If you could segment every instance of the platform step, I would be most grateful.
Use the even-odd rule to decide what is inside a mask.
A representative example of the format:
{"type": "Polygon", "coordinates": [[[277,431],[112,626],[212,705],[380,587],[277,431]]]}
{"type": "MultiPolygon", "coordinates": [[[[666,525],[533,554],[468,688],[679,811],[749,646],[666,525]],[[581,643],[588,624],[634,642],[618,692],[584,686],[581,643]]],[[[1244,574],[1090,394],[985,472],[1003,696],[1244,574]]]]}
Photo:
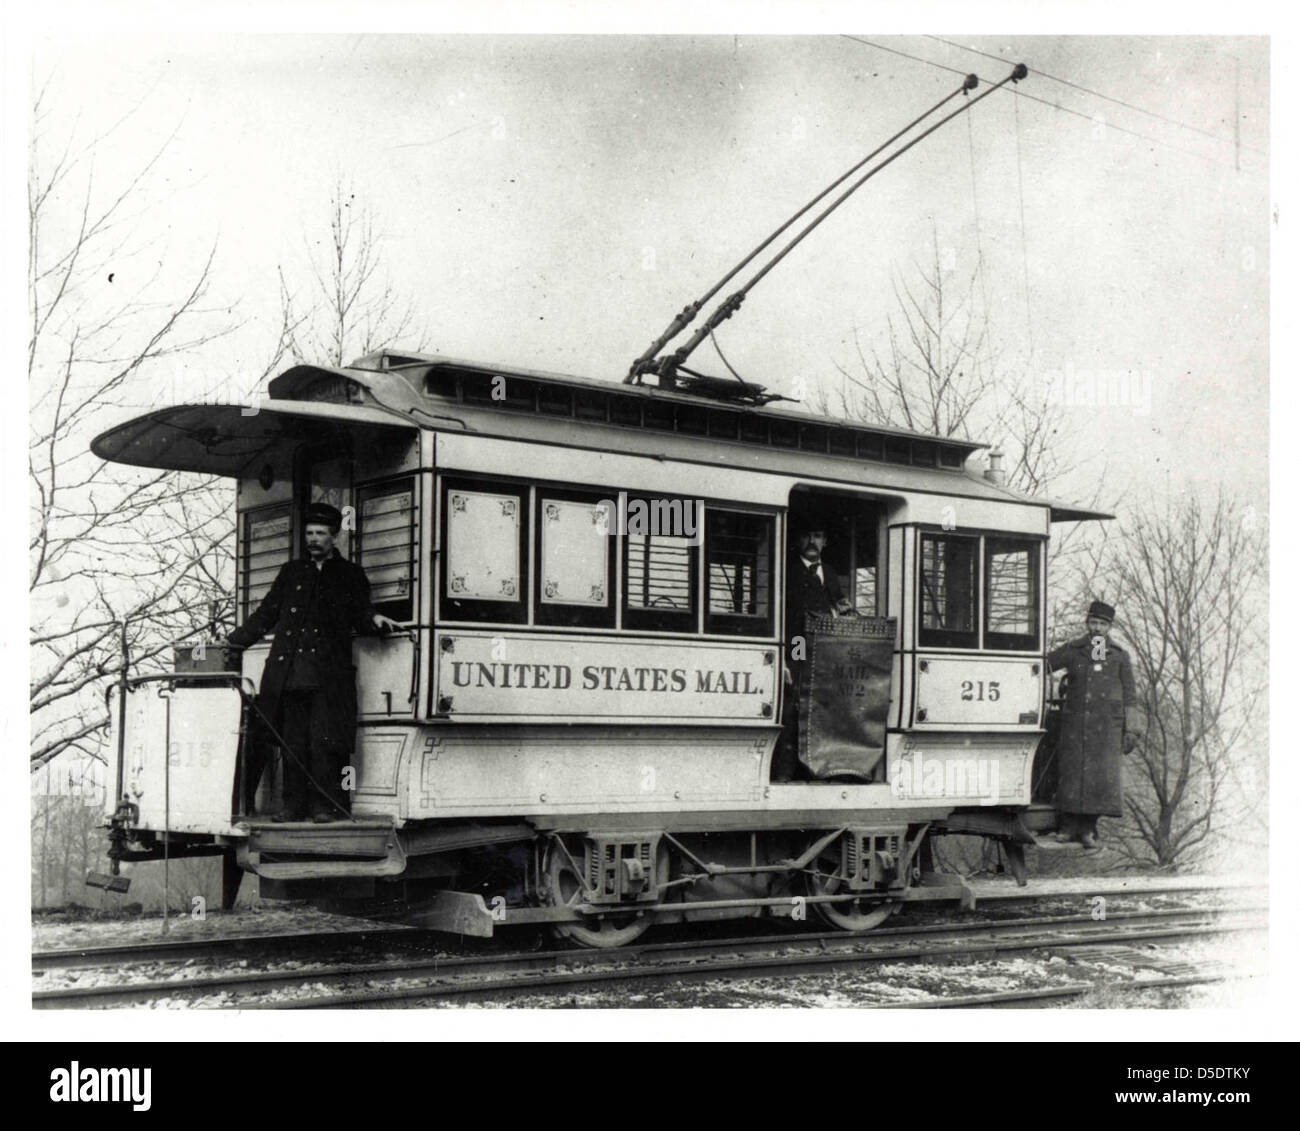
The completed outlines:
{"type": "Polygon", "coordinates": [[[1035,836],[1033,847],[1049,852],[1096,852],[1098,848],[1088,849],[1079,841],[1058,842],[1052,833],[1042,833],[1035,836]]]}
{"type": "Polygon", "coordinates": [[[1055,830],[1058,823],[1058,814],[1053,806],[1040,803],[1033,803],[1020,813],[1021,821],[1028,830],[1036,834],[1055,830]]]}
{"type": "Polygon", "coordinates": [[[336,857],[385,858],[395,849],[396,831],[391,821],[341,821],[326,823],[303,822],[269,823],[249,822],[249,851],[261,854],[281,855],[285,854],[336,857]]]}

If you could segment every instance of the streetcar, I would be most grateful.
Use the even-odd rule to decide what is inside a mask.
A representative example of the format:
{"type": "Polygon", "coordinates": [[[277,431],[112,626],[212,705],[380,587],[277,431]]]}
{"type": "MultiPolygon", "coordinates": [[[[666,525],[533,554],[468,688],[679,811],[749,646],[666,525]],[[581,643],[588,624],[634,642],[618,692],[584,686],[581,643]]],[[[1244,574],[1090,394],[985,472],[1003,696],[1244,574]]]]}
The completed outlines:
{"type": "Polygon", "coordinates": [[[236,484],[236,619],[243,624],[302,541],[307,506],[327,502],[346,517],[337,548],[365,570],[376,610],[404,631],[354,641],[358,725],[345,779],[351,811],[324,823],[273,823],[278,776],[260,772],[266,735],[256,695],[270,643],[245,649],[233,673],[202,649],[179,650],[175,672],[124,674],[113,692],[113,788],[106,812],[116,887],[122,861],[220,854],[228,904],[249,872],[267,897],[316,899],[441,930],[488,937],[501,925],[546,924],[583,946],[621,946],[657,923],[811,914],[844,931],[870,930],[911,900],[973,900],[961,878],[935,870],[931,838],[964,833],[996,841],[1007,867],[1023,882],[1026,847],[1054,822],[1050,807],[1035,803],[1035,755],[1047,731],[1047,548],[1052,522],[1111,517],[1009,491],[993,452],[984,471],[973,466],[984,444],[793,411],[756,383],[708,376],[686,366],[692,351],[740,308],[745,296],[852,194],[915,145],[1029,71],[1020,64],[978,94],[975,74],[828,185],[671,322],[619,383],[386,349],[339,367],[298,364],[276,377],[256,406],[183,405],[148,413],[97,436],[91,448],[103,460],[226,477],[236,484]],[[824,545],[817,583],[838,594],[835,607],[795,612],[791,569],[814,528],[824,545]],[[668,355],[663,352],[725,285],[831,193],[856,177],[668,355]],[[795,751],[803,777],[772,771],[779,744],[783,767],[795,751]]]}
{"type": "Polygon", "coordinates": [[[238,621],[257,607],[281,564],[301,550],[305,506],[326,500],[348,516],[337,547],[368,574],[374,606],[405,631],[354,640],[358,709],[349,816],[324,824],[272,824],[277,773],[247,780],[252,716],[269,640],[243,651],[238,672],[182,648],[172,673],[127,674],[112,691],[110,857],[119,862],[213,854],[224,859],[228,902],[247,872],[267,897],[306,899],[477,937],[517,924],[546,924],[583,946],[621,946],[656,924],[758,916],[817,917],[844,931],[870,930],[908,901],[971,899],[963,879],[934,870],[931,839],[956,834],[990,837],[1020,879],[1026,850],[1054,820],[1032,797],[1035,754],[1045,733],[1047,552],[1052,523],[1110,516],[1012,492],[979,443],[824,417],[765,401],[754,386],[688,378],[618,383],[386,350],[340,367],[297,365],[277,376],[257,405],[179,405],[147,413],[97,436],[91,449],[105,461],[227,477],[236,487],[238,621]],[[784,606],[794,533],[813,518],[827,534],[825,558],[852,610],[809,631],[813,668],[799,742],[818,770],[802,781],[773,781],[772,764],[792,696],[784,606]]]}

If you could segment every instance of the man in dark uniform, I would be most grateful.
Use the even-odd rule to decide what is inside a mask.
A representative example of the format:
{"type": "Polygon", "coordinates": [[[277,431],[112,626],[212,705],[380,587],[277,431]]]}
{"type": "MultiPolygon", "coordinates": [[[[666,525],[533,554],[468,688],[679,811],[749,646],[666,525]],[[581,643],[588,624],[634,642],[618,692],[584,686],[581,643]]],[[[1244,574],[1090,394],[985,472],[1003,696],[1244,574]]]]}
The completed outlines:
{"type": "Polygon", "coordinates": [[[1056,758],[1059,777],[1055,803],[1058,814],[1058,841],[1079,841],[1089,848],[1097,848],[1096,824],[1099,816],[1122,817],[1121,751],[1126,754],[1137,746],[1143,728],[1128,652],[1108,639],[1116,613],[1112,606],[1096,600],[1089,607],[1086,622],[1087,634],[1051,652],[1048,656],[1049,671],[1065,670],[1067,679],[1056,758]]]}
{"type": "MultiPolygon", "coordinates": [[[[339,554],[333,545],[342,525],[341,511],[326,503],[310,504],[303,520],[307,555],[282,566],[261,606],[227,638],[229,647],[240,650],[257,642],[271,628],[275,635],[263,674],[257,704],[262,719],[278,732],[284,747],[283,804],[274,821],[312,820],[323,823],[348,813],[348,795],[342,788],[342,771],[353,751],[356,725],[356,694],[351,635],[396,630],[400,627],[371,608],[368,582],[362,569],[339,554]]],[[[265,762],[264,743],[250,740],[249,789],[255,791],[265,762]]]]}
{"type": "Polygon", "coordinates": [[[775,782],[793,781],[800,771],[798,734],[799,700],[808,677],[807,644],[804,634],[807,615],[851,614],[855,610],[842,594],[835,572],[821,557],[829,541],[824,526],[815,519],[804,519],[792,524],[793,537],[786,567],[784,637],[786,644],[786,661],[783,672],[785,691],[782,732],[773,759],[772,777],[775,782]]]}

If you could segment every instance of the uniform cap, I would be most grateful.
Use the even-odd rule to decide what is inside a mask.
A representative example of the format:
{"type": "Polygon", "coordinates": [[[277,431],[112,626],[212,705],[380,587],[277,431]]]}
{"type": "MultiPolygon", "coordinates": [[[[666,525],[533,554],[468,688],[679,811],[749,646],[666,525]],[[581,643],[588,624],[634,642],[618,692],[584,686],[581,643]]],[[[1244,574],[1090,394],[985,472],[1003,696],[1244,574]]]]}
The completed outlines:
{"type": "Polygon", "coordinates": [[[342,513],[335,507],[326,503],[318,502],[309,505],[306,510],[304,520],[304,525],[317,524],[324,524],[330,529],[331,533],[336,535],[340,532],[342,524],[342,513]]]}
{"type": "Polygon", "coordinates": [[[1113,622],[1115,619],[1115,611],[1114,607],[1104,602],[1095,600],[1089,605],[1087,616],[1101,618],[1113,622]]]}

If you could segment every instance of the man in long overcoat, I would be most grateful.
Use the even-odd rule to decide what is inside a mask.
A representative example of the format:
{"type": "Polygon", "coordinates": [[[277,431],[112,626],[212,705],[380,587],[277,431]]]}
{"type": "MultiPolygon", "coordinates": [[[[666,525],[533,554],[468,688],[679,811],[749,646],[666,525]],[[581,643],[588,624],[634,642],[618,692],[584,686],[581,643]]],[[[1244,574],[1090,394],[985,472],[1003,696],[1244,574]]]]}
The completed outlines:
{"type": "Polygon", "coordinates": [[[256,702],[258,717],[249,745],[248,787],[254,793],[266,760],[266,740],[280,744],[284,757],[282,808],[272,819],[329,821],[348,814],[348,796],[342,787],[342,772],[354,749],[357,707],[351,633],[370,634],[400,627],[371,607],[369,583],[362,569],[339,554],[333,545],[343,522],[338,508],[316,502],[307,508],[304,524],[306,556],[283,564],[263,602],[226,640],[231,649],[242,649],[256,643],[269,629],[275,631],[256,702]]]}
{"type": "Polygon", "coordinates": [[[804,770],[799,761],[798,727],[801,695],[805,693],[808,675],[807,642],[803,637],[807,614],[829,615],[853,613],[852,605],[843,597],[834,569],[821,558],[829,540],[824,525],[815,518],[792,521],[791,552],[786,561],[784,638],[787,645],[784,670],[785,696],[782,733],[773,756],[772,779],[777,782],[792,781],[804,770]]]}
{"type": "Polygon", "coordinates": [[[1096,822],[1099,816],[1122,817],[1121,753],[1128,753],[1137,745],[1143,726],[1128,652],[1108,639],[1115,616],[1114,607],[1096,600],[1089,606],[1086,623],[1087,634],[1049,653],[1048,670],[1068,673],[1056,755],[1058,782],[1055,804],[1058,814],[1058,841],[1080,841],[1089,849],[1097,846],[1096,822]]]}

